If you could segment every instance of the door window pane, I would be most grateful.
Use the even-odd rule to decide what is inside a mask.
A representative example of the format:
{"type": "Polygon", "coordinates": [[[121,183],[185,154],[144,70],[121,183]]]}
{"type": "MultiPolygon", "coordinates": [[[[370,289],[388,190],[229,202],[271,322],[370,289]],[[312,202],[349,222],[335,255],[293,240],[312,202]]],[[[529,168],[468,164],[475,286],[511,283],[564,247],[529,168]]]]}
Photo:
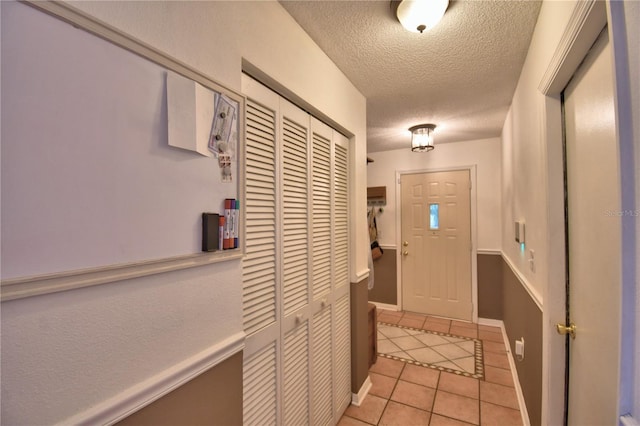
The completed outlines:
{"type": "Polygon", "coordinates": [[[431,204],[429,204],[429,215],[430,221],[429,228],[431,229],[435,229],[435,230],[439,229],[439,204],[435,203],[431,204]]]}

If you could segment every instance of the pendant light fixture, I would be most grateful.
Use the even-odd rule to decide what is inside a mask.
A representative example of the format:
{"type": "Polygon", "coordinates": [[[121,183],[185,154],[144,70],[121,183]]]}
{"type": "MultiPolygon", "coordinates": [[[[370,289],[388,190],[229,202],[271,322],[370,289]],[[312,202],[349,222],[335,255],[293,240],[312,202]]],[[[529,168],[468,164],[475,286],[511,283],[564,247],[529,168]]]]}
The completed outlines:
{"type": "Polygon", "coordinates": [[[436,127],[434,124],[421,124],[412,127],[408,130],[412,133],[411,142],[411,150],[414,152],[426,152],[430,151],[434,149],[434,144],[433,133],[436,127]]]}
{"type": "Polygon", "coordinates": [[[396,14],[398,19],[405,29],[412,32],[421,33],[434,27],[442,18],[448,6],[449,0],[402,0],[397,7],[396,14]]]}

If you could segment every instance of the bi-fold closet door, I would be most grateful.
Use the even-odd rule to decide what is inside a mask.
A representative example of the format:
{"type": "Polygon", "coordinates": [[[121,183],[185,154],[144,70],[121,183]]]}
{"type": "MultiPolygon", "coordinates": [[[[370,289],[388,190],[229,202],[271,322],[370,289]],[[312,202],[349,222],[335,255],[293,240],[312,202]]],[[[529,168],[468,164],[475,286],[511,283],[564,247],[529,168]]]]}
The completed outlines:
{"type": "Polygon", "coordinates": [[[318,425],[335,424],[350,401],[350,319],[348,260],[348,142],[345,137],[251,78],[243,74],[243,92],[247,97],[246,126],[246,165],[245,178],[246,254],[243,264],[243,304],[244,326],[247,337],[244,355],[244,423],[248,425],[280,424],[285,425],[311,424],[318,425]]]}

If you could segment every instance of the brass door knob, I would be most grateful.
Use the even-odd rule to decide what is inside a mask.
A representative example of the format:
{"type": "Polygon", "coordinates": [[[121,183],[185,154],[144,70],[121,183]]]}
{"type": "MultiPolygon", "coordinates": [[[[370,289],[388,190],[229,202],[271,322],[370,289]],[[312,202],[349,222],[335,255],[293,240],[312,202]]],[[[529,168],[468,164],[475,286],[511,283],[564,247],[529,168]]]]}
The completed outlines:
{"type": "Polygon", "coordinates": [[[404,251],[402,252],[403,256],[406,256],[410,253],[408,251],[404,251]]]}
{"type": "Polygon", "coordinates": [[[569,334],[572,338],[573,339],[575,339],[576,335],[576,327],[574,323],[572,323],[568,326],[565,325],[561,323],[557,323],[556,327],[558,334],[563,335],[569,334]]]}
{"type": "Polygon", "coordinates": [[[410,244],[409,243],[408,241],[404,241],[402,245],[405,247],[406,247],[410,244]]]}

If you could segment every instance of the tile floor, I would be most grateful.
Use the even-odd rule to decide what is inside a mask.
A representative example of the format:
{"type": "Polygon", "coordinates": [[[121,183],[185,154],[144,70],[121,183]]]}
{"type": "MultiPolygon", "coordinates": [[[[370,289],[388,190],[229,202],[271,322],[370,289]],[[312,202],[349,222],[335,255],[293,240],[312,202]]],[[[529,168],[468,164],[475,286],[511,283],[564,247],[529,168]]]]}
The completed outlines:
{"type": "Polygon", "coordinates": [[[371,390],[360,407],[349,406],[338,426],[391,425],[497,425],[501,426],[522,425],[518,403],[506,352],[500,328],[443,319],[405,312],[378,310],[378,321],[389,324],[397,324],[414,329],[419,329],[481,340],[483,349],[484,379],[469,377],[445,368],[441,370],[413,364],[380,356],[370,370],[371,390]]]}
{"type": "MultiPolygon", "coordinates": [[[[483,370],[482,347],[480,340],[467,337],[455,336],[440,332],[431,331],[398,325],[392,325],[380,322],[377,328],[378,350],[379,356],[406,361],[416,365],[428,366],[450,372],[458,372],[463,375],[478,378],[483,378],[483,370]]],[[[472,323],[468,325],[475,327],[472,323]]]]}

